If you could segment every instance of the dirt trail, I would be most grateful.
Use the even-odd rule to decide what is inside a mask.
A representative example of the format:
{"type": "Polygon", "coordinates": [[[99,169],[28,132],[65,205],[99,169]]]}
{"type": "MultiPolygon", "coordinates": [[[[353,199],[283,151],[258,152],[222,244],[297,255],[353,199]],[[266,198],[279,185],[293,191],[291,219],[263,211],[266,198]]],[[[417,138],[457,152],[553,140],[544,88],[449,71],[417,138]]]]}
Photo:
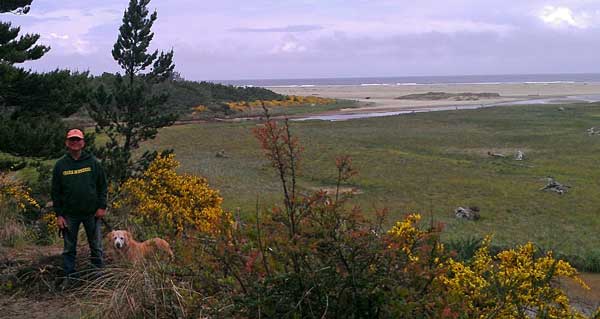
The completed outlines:
{"type": "Polygon", "coordinates": [[[578,284],[572,280],[562,280],[561,285],[568,295],[572,303],[576,308],[585,312],[590,312],[600,307],[600,273],[582,273],[581,277],[586,284],[590,287],[590,291],[583,288],[578,284]]]}
{"type": "MultiPolygon", "coordinates": [[[[0,318],[14,318],[55,319],[80,318],[82,314],[79,306],[71,304],[67,295],[55,294],[33,295],[29,296],[21,294],[11,295],[3,294],[0,289],[0,318]]],[[[31,265],[34,261],[46,256],[59,255],[62,251],[62,245],[42,246],[29,245],[24,247],[14,248],[0,247],[0,275],[5,275],[9,272],[11,267],[18,267],[27,265],[31,265]]]]}
{"type": "Polygon", "coordinates": [[[83,314],[80,307],[76,305],[72,305],[67,301],[68,296],[57,295],[41,298],[31,298],[6,296],[0,294],[0,318],[19,318],[42,319],[62,319],[81,318],[83,314]]]}

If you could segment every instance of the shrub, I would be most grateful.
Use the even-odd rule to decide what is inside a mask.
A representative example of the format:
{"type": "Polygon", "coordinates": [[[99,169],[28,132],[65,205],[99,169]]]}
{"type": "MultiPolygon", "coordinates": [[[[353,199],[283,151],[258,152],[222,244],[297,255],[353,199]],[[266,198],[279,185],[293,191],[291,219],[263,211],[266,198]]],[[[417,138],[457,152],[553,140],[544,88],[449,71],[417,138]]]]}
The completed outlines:
{"type": "Polygon", "coordinates": [[[244,317],[329,318],[395,317],[400,318],[467,318],[480,317],[525,318],[529,317],[548,318],[584,317],[571,308],[565,293],[555,283],[561,277],[570,277],[586,287],[577,276],[576,270],[566,262],[554,258],[550,252],[539,256],[532,243],[500,252],[492,257],[489,252],[490,238],[482,241],[471,239],[457,245],[464,248],[463,257],[468,261],[455,261],[439,239],[443,227],[438,224],[420,225],[420,215],[412,214],[397,223],[387,232],[383,231],[385,212],[376,212],[374,220],[365,219],[360,209],[346,205],[351,194],[339,194],[339,185],[347,180],[353,173],[348,156],[337,159],[338,178],[335,196],[322,190],[308,196],[299,194],[296,184],[302,148],[292,134],[287,120],[281,125],[272,120],[265,109],[266,123],[254,131],[278,176],[282,187],[283,205],[272,209],[262,217],[257,209],[254,229],[233,229],[230,237],[221,237],[217,242],[212,265],[219,269],[226,280],[219,282],[232,295],[234,314],[244,317]]]}
{"type": "Polygon", "coordinates": [[[299,194],[296,183],[302,149],[297,139],[293,137],[287,120],[281,125],[270,119],[266,111],[267,122],[254,132],[278,176],[282,186],[283,205],[266,212],[262,217],[258,210],[253,229],[234,229],[230,237],[223,237],[216,245],[214,266],[222,267],[223,275],[227,280],[234,304],[233,313],[246,317],[321,318],[339,318],[416,317],[442,313],[446,305],[440,293],[441,282],[434,280],[445,271],[440,266],[445,259],[439,237],[440,226],[422,229],[417,226],[419,215],[411,215],[389,232],[385,232],[383,226],[387,211],[374,212],[375,219],[367,219],[359,208],[350,206],[351,193],[340,193],[340,186],[356,173],[348,156],[341,156],[336,160],[337,176],[335,193],[320,191],[306,195],[299,194]]]}
{"type": "Polygon", "coordinates": [[[12,179],[7,172],[0,172],[0,242],[12,246],[23,240],[27,234],[20,212],[23,212],[29,206],[39,207],[36,201],[30,195],[30,190],[22,184],[12,179]]]}
{"type": "Polygon", "coordinates": [[[27,162],[21,160],[11,159],[6,159],[2,158],[4,159],[0,159],[0,171],[7,171],[11,170],[12,171],[16,171],[23,168],[27,165],[27,162]]]}
{"type": "Polygon", "coordinates": [[[176,173],[176,169],[179,165],[172,154],[164,156],[158,155],[141,177],[128,179],[122,187],[122,197],[112,205],[116,208],[124,207],[132,210],[128,215],[131,221],[159,234],[174,235],[180,235],[187,230],[205,233],[213,233],[217,231],[219,224],[228,222],[229,215],[223,211],[221,207],[222,199],[218,191],[211,189],[205,179],[197,176],[176,173]]]}
{"type": "Polygon", "coordinates": [[[196,317],[201,316],[250,318],[515,318],[584,318],[570,307],[568,298],[556,282],[562,278],[572,278],[584,286],[573,267],[549,253],[539,253],[531,243],[494,254],[490,253],[490,240],[464,239],[448,250],[440,240],[443,225],[432,222],[424,225],[419,214],[410,214],[385,231],[387,211],[376,211],[367,219],[361,209],[350,205],[351,193],[341,193],[342,185],[356,173],[348,156],[341,156],[336,160],[337,176],[335,192],[319,191],[307,194],[300,193],[296,184],[303,147],[293,135],[288,122],[276,123],[265,110],[267,122],[254,131],[281,184],[283,204],[262,212],[257,208],[251,224],[232,222],[230,217],[209,219],[205,214],[190,214],[193,218],[171,214],[195,206],[183,199],[199,190],[212,195],[205,182],[193,183],[177,174],[172,156],[158,158],[143,176],[127,185],[129,204],[144,213],[131,213],[146,225],[161,222],[177,227],[182,235],[175,244],[178,265],[168,269],[169,273],[135,269],[119,274],[114,284],[105,284],[107,296],[94,298],[113,302],[105,312],[122,316],[162,316],[169,311],[180,316],[196,317]],[[194,222],[194,218],[213,221],[210,226],[194,222]],[[189,228],[196,230],[191,236],[183,231],[189,228]]]}
{"type": "Polygon", "coordinates": [[[450,271],[439,279],[448,287],[448,299],[456,301],[460,306],[462,315],[470,318],[493,315],[503,318],[524,318],[533,315],[538,318],[584,318],[570,307],[569,300],[566,295],[556,284],[559,277],[570,278],[578,282],[584,287],[589,289],[579,278],[575,269],[565,261],[554,259],[551,252],[536,258],[536,248],[531,242],[515,248],[503,251],[492,257],[489,252],[490,240],[488,236],[483,242],[481,247],[476,253],[472,263],[468,264],[450,260],[448,264],[450,271]]]}
{"type": "Polygon", "coordinates": [[[265,100],[243,101],[233,101],[226,103],[230,108],[237,111],[243,111],[255,109],[262,107],[288,107],[292,106],[319,105],[326,105],[335,103],[337,101],[335,99],[310,96],[298,96],[290,95],[292,96],[287,96],[283,99],[265,100]]]}
{"type": "Polygon", "coordinates": [[[41,215],[39,220],[37,221],[35,231],[35,240],[37,244],[48,245],[55,243],[59,241],[57,220],[54,212],[46,212],[41,215]]]}

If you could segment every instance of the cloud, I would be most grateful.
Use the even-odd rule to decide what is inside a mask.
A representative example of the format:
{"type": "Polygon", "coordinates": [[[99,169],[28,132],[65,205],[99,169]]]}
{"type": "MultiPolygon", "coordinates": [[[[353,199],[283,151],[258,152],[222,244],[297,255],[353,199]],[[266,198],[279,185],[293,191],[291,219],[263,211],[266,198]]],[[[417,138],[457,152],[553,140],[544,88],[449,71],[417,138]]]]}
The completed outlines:
{"type": "Polygon", "coordinates": [[[304,52],[308,49],[307,48],[299,43],[294,41],[286,41],[279,45],[278,45],[271,50],[270,53],[274,54],[287,53],[300,53],[304,52]]]}
{"type": "Polygon", "coordinates": [[[78,39],[71,43],[72,47],[74,48],[77,53],[85,55],[91,52],[93,52],[94,51],[90,50],[91,46],[90,42],[86,40],[78,39]]]}
{"type": "Polygon", "coordinates": [[[281,27],[259,28],[235,28],[228,30],[234,32],[259,32],[271,33],[269,32],[278,33],[294,33],[314,31],[323,29],[323,27],[319,25],[288,25],[290,26],[281,27]]]}
{"type": "Polygon", "coordinates": [[[69,36],[65,34],[66,35],[60,35],[53,32],[51,32],[47,37],[51,39],[52,39],[68,40],[69,38],[69,36]]]}
{"type": "Polygon", "coordinates": [[[104,45],[103,41],[98,39],[102,37],[102,35],[93,34],[95,29],[107,24],[117,24],[121,13],[113,8],[96,8],[92,9],[60,9],[39,13],[33,13],[27,17],[34,19],[29,21],[26,31],[40,34],[42,43],[52,46],[52,54],[69,55],[75,53],[75,54],[88,55],[99,50],[104,45]]]}
{"type": "MultiPolygon", "coordinates": [[[[447,0],[441,5],[439,0],[422,0],[411,6],[400,0],[285,0],[281,1],[261,0],[244,1],[226,0],[211,2],[193,0],[161,1],[151,1],[150,9],[158,12],[152,49],[174,49],[176,69],[191,79],[323,77],[350,76],[510,73],[598,72],[596,52],[600,49],[600,5],[597,0],[447,0]]],[[[30,63],[37,68],[72,67],[85,70],[89,67],[94,74],[120,69],[110,54],[127,0],[62,0],[58,1],[36,1],[29,15],[21,16],[10,15],[7,19],[22,27],[22,33],[41,33],[43,42],[52,46],[52,50],[42,59],[30,63]]]]}
{"type": "Polygon", "coordinates": [[[386,36],[396,34],[421,34],[435,32],[449,34],[464,32],[469,32],[474,34],[492,32],[504,35],[518,28],[508,24],[502,24],[483,22],[465,19],[435,19],[423,18],[419,19],[413,18],[393,18],[391,19],[385,19],[359,22],[348,20],[342,20],[337,22],[332,28],[338,31],[358,35],[379,35],[386,36]],[[402,24],[397,22],[402,20],[402,24]]]}
{"type": "Polygon", "coordinates": [[[588,21],[589,15],[584,12],[580,14],[575,15],[571,9],[567,7],[563,7],[545,6],[540,13],[539,18],[545,23],[551,26],[556,27],[573,27],[583,29],[590,27],[588,21]]]}

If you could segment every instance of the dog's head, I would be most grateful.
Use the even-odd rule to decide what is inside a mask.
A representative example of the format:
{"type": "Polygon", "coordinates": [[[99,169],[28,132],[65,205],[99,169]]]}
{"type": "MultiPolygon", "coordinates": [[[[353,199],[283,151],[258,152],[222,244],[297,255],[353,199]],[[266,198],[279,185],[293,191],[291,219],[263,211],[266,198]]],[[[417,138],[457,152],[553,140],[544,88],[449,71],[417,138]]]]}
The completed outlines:
{"type": "Polygon", "coordinates": [[[107,236],[110,242],[111,246],[112,246],[116,249],[122,249],[127,247],[129,242],[129,232],[124,230],[115,230],[110,232],[107,236]]]}

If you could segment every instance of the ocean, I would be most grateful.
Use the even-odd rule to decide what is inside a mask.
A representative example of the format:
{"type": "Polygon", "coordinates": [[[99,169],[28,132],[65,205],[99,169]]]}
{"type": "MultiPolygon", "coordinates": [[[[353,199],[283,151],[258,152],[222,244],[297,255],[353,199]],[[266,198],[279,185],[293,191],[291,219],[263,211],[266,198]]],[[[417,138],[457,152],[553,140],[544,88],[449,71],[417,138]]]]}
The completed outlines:
{"type": "Polygon", "coordinates": [[[402,85],[452,84],[484,84],[539,83],[581,83],[600,82],[600,74],[594,73],[587,74],[519,74],[497,75],[469,75],[447,76],[414,76],[392,77],[366,77],[344,78],[317,78],[295,79],[260,79],[238,80],[215,80],[214,82],[230,85],[239,86],[280,87],[295,87],[300,86],[304,87],[317,86],[379,86],[402,85]]]}

